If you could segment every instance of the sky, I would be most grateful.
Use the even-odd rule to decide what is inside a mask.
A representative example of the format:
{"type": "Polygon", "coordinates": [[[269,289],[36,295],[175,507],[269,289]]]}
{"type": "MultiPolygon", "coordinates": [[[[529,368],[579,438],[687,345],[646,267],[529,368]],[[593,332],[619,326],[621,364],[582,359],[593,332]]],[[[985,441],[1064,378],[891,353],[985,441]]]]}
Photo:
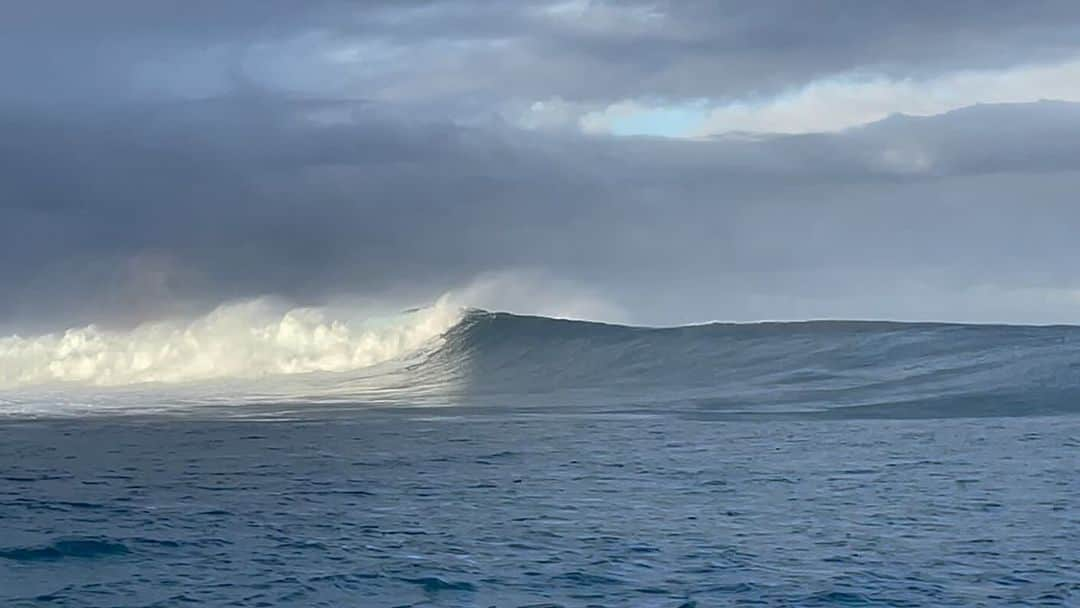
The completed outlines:
{"type": "Polygon", "coordinates": [[[829,318],[1080,324],[1080,198],[1080,4],[1067,1],[743,1],[245,0],[36,0],[7,3],[0,30],[0,270],[0,331],[25,333],[95,323],[122,325],[203,311],[228,302],[272,295],[303,305],[353,299],[421,305],[450,290],[474,295],[476,305],[643,324],[829,318]]]}

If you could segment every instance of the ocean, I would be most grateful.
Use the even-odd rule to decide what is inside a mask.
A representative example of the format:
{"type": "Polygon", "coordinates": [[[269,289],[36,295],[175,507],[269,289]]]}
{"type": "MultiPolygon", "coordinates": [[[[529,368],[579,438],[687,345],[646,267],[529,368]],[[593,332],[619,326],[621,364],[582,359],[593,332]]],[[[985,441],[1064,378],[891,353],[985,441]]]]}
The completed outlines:
{"type": "Polygon", "coordinates": [[[473,311],[422,331],[363,333],[320,320],[272,335],[284,354],[268,357],[264,342],[215,346],[212,365],[193,366],[174,336],[190,347],[198,332],[78,335],[78,358],[66,338],[0,341],[0,551],[0,606],[507,606],[657,606],[1080,606],[1080,328],[832,321],[642,328],[473,311]],[[213,375],[234,359],[244,366],[213,375]]]}

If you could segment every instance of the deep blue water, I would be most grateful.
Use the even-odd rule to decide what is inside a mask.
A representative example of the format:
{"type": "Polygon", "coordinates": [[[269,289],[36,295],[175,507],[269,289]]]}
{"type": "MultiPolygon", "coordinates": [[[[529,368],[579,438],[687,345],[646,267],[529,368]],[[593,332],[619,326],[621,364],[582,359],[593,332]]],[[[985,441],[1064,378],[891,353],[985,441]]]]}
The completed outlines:
{"type": "Polygon", "coordinates": [[[605,414],[383,411],[357,411],[275,422],[161,418],[12,422],[0,428],[0,604],[6,606],[569,606],[878,605],[882,606],[1073,605],[1080,600],[1080,419],[1073,417],[831,421],[707,422],[675,415],[644,417],[605,414]]]}
{"type": "Polygon", "coordinates": [[[814,324],[645,330],[484,315],[448,334],[446,347],[410,365],[417,386],[438,377],[444,388],[391,399],[242,403],[184,408],[152,415],[114,410],[57,416],[10,415],[0,420],[0,606],[729,606],[1080,606],[1080,426],[1075,329],[882,324],[814,324]]]}

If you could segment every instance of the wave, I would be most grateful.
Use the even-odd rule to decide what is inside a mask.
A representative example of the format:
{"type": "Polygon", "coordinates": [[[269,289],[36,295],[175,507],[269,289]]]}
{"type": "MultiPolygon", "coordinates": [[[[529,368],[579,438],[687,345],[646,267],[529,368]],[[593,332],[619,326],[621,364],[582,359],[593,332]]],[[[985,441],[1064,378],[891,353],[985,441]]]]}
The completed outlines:
{"type": "Polygon", "coordinates": [[[93,325],[31,338],[15,336],[0,338],[0,390],[36,385],[72,384],[107,387],[147,383],[186,383],[227,378],[255,378],[316,372],[349,372],[398,358],[431,343],[461,319],[461,311],[441,301],[432,306],[387,318],[352,320],[332,317],[324,308],[294,308],[282,310],[272,300],[261,299],[222,306],[203,317],[188,321],[171,321],[145,324],[128,331],[107,331],[93,325]]]}
{"type": "Polygon", "coordinates": [[[695,416],[802,414],[881,416],[1023,415],[1080,412],[1080,326],[1010,326],[860,321],[823,321],[738,324],[719,323],[669,328],[645,328],[480,312],[470,315],[448,333],[442,354],[466,364],[471,394],[533,395],[542,401],[551,399],[680,411],[695,416]]]}
{"type": "Polygon", "coordinates": [[[258,302],[226,307],[193,322],[147,325],[125,333],[110,333],[90,327],[31,339],[0,339],[0,411],[38,411],[26,406],[30,401],[69,411],[136,403],[239,403],[261,402],[487,406],[604,408],[624,411],[671,412],[700,417],[795,416],[873,416],[898,417],[1059,414],[1080,412],[1080,328],[843,321],[701,325],[665,328],[646,328],[459,309],[442,301],[431,307],[376,321],[347,322],[315,308],[274,312],[258,302]],[[93,399],[72,397],[77,387],[95,387],[93,399]]]}

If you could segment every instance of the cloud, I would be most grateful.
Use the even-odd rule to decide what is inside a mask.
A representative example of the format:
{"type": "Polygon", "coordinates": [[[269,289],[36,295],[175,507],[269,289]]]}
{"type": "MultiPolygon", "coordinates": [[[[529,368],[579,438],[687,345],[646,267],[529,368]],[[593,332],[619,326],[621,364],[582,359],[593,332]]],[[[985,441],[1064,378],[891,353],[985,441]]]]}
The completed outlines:
{"type": "Polygon", "coordinates": [[[803,133],[833,131],[878,121],[892,114],[930,116],[981,103],[1018,103],[1045,100],[1080,101],[1080,59],[1060,64],[1031,66],[1000,71],[979,71],[955,73],[924,81],[907,80],[836,78],[814,82],[796,91],[760,102],[736,102],[711,109],[691,131],[692,136],[703,136],[734,131],[773,133],[803,133]]]}
{"type": "Polygon", "coordinates": [[[1027,103],[1045,100],[1080,102],[1080,59],[1059,64],[1028,66],[998,71],[964,71],[924,81],[852,76],[828,78],[770,98],[714,104],[701,100],[671,104],[662,102],[621,101],[596,110],[572,113],[564,102],[559,107],[559,117],[564,123],[575,119],[584,132],[620,135],[653,135],[671,137],[703,137],[731,133],[776,133],[793,134],[835,131],[879,121],[891,115],[931,116],[978,104],[1027,103]]]}
{"type": "Polygon", "coordinates": [[[1080,284],[1073,256],[1080,146],[1080,104],[1027,102],[1044,97],[1073,99],[1080,42],[1080,10],[1073,2],[987,3],[716,2],[378,1],[195,0],[184,5],[125,0],[78,3],[44,0],[11,7],[0,26],[0,129],[0,331],[101,324],[104,328],[175,316],[194,317],[226,301],[277,294],[303,305],[358,295],[420,304],[481,277],[533,272],[555,288],[524,288],[518,300],[490,287],[505,305],[556,295],[544,310],[645,322],[838,316],[999,320],[1080,320],[1070,295],[1080,284]],[[1032,293],[1047,294],[1031,310],[994,305],[992,293],[1016,303],[1032,293]],[[609,135],[709,134],[694,140],[609,135]],[[768,131],[749,136],[711,136],[730,129],[768,131]],[[1016,103],[962,107],[979,101],[1016,103]]]}
{"type": "Polygon", "coordinates": [[[559,98],[569,103],[605,106],[632,99],[713,100],[718,104],[753,98],[761,99],[853,74],[895,82],[926,82],[961,70],[1000,71],[1024,66],[1057,64],[1080,55],[1080,10],[1075,3],[1055,0],[1025,2],[909,2],[886,5],[837,1],[807,3],[782,0],[758,3],[694,0],[679,2],[633,0],[628,2],[540,0],[507,3],[488,0],[385,1],[317,0],[301,3],[276,0],[191,1],[178,11],[172,4],[126,0],[102,0],[91,4],[43,0],[10,7],[0,28],[0,62],[12,86],[4,87],[2,97],[27,100],[62,99],[98,103],[108,99],[195,97],[222,94],[240,73],[262,85],[317,96],[351,97],[412,104],[456,118],[559,98]]]}
{"type": "MultiPolygon", "coordinates": [[[[1075,179],[1080,166],[1080,104],[1028,104],[973,108],[932,118],[895,119],[840,134],[701,141],[608,138],[419,122],[381,111],[380,106],[243,97],[216,101],[132,106],[93,116],[9,113],[2,122],[9,137],[0,148],[0,275],[6,288],[0,314],[10,325],[124,322],[208,309],[226,300],[278,293],[306,305],[349,294],[395,294],[395,299],[420,303],[482,275],[528,268],[567,284],[586,285],[592,297],[567,289],[575,303],[557,314],[615,314],[608,301],[626,309],[618,318],[648,322],[789,317],[825,311],[805,302],[848,301],[834,313],[855,316],[908,316],[919,311],[892,297],[895,285],[917,279],[931,285],[923,292],[929,301],[984,284],[1000,289],[1075,289],[1080,280],[1072,264],[1075,179]],[[347,118],[329,123],[309,119],[315,109],[347,118]]],[[[993,308],[972,302],[959,311],[975,319],[993,308]]],[[[1063,300],[1060,315],[1075,318],[1063,300]]]]}

